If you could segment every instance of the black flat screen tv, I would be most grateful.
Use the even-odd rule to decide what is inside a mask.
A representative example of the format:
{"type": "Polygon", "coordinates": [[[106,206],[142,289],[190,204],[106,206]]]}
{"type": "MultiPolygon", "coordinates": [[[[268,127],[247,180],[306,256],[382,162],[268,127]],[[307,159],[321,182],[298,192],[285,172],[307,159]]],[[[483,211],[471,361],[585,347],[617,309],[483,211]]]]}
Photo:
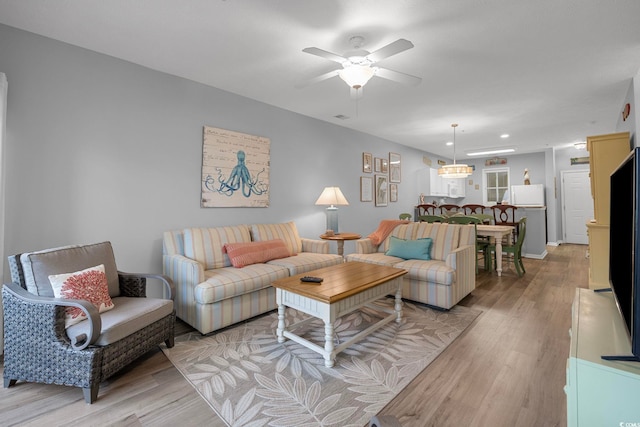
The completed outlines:
{"type": "Polygon", "coordinates": [[[610,215],[609,282],[619,311],[624,321],[631,344],[631,355],[624,355],[602,356],[608,360],[627,360],[640,362],[640,186],[640,148],[635,148],[610,176],[610,215]]]}

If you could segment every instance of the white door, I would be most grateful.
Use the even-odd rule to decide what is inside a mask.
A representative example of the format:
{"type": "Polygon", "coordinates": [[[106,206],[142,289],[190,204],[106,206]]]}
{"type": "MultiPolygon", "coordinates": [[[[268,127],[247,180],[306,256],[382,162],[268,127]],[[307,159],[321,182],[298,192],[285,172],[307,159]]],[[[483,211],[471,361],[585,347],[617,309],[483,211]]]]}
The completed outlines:
{"type": "Polygon", "coordinates": [[[588,240],[586,223],[593,219],[593,200],[591,196],[589,174],[589,170],[579,170],[575,171],[562,171],[561,176],[562,182],[561,186],[563,213],[562,220],[564,243],[583,244],[588,244],[588,240]]]}

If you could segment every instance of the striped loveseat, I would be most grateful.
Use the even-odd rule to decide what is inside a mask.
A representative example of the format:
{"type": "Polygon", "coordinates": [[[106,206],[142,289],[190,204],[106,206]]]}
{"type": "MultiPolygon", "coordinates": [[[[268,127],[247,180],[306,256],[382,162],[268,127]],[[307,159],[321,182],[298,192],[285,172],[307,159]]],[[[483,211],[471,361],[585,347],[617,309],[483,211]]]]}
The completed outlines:
{"type": "Polygon", "coordinates": [[[204,334],[211,332],[276,308],[275,291],[271,284],[274,280],[344,262],[340,255],[329,254],[329,241],[300,238],[294,222],[271,224],[238,225],[210,228],[189,228],[165,232],[163,240],[163,273],[173,279],[176,288],[174,303],[177,316],[204,334]],[[233,244],[282,241],[292,256],[248,265],[238,268],[234,267],[226,250],[233,244]]]}
{"type": "Polygon", "coordinates": [[[404,269],[408,272],[403,278],[403,298],[420,302],[448,310],[475,289],[475,229],[473,225],[466,225],[438,223],[414,222],[397,225],[379,245],[374,245],[370,238],[356,240],[356,253],[347,255],[347,261],[358,261],[391,266],[404,269]],[[424,238],[432,238],[430,260],[401,258],[384,254],[390,249],[390,241],[393,237],[409,241],[424,238]]]}

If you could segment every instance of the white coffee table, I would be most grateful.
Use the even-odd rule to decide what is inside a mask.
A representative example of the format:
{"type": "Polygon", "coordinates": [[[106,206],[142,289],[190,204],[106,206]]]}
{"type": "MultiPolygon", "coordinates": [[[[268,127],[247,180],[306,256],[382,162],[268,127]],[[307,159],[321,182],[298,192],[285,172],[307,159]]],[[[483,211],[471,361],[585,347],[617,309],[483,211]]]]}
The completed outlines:
{"type": "Polygon", "coordinates": [[[276,281],[272,283],[276,290],[276,299],[278,307],[278,321],[277,332],[278,342],[282,343],[288,338],[322,355],[325,360],[325,366],[333,367],[336,354],[393,320],[400,323],[402,316],[402,276],[408,272],[402,269],[359,262],[346,262],[341,264],[320,269],[276,281]],[[390,294],[395,296],[394,310],[384,310],[376,305],[375,310],[388,312],[388,315],[344,342],[334,347],[334,322],[341,317],[390,294]],[[321,319],[324,323],[325,341],[323,347],[295,334],[294,330],[315,318],[321,319]],[[285,326],[285,312],[287,307],[309,314],[311,317],[292,325],[285,326]],[[315,276],[324,278],[322,284],[305,283],[300,281],[301,276],[315,276]]]}

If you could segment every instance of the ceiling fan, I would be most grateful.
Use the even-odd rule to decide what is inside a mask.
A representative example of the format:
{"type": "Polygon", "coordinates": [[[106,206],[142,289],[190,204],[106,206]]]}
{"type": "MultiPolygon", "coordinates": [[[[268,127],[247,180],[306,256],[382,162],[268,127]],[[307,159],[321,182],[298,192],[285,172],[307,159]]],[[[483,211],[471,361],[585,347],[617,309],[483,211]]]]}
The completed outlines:
{"type": "Polygon", "coordinates": [[[361,48],[365,39],[361,36],[354,36],[349,40],[354,50],[342,56],[314,47],[304,48],[303,52],[318,56],[339,63],[343,67],[315,77],[299,87],[307,86],[333,77],[338,76],[350,86],[352,98],[359,98],[362,94],[362,88],[374,75],[383,78],[412,86],[420,84],[421,78],[404,73],[376,66],[380,61],[414,47],[412,43],[405,39],[399,39],[371,53],[361,48]]]}

